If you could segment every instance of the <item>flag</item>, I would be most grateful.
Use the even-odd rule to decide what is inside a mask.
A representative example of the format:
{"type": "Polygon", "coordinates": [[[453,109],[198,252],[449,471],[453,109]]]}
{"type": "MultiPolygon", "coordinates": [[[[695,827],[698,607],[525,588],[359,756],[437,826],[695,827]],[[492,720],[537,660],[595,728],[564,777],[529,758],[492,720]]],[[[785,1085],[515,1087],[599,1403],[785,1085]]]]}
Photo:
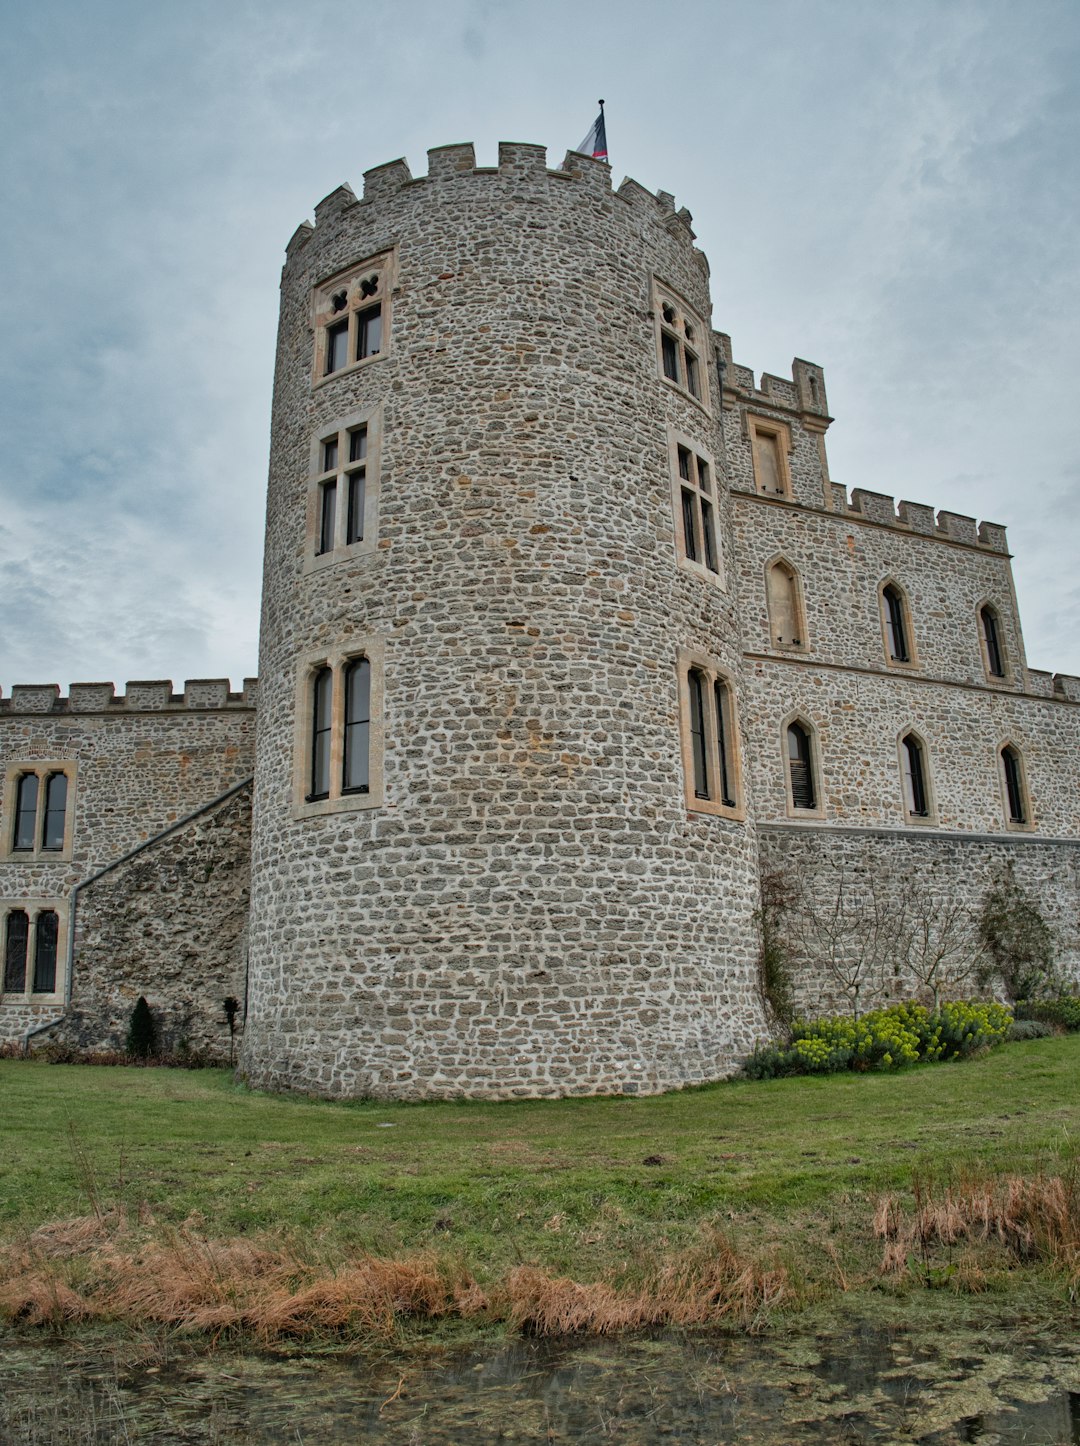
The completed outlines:
{"type": "Polygon", "coordinates": [[[592,157],[606,162],[608,158],[604,109],[604,100],[599,102],[601,108],[598,117],[576,150],[592,157]]]}

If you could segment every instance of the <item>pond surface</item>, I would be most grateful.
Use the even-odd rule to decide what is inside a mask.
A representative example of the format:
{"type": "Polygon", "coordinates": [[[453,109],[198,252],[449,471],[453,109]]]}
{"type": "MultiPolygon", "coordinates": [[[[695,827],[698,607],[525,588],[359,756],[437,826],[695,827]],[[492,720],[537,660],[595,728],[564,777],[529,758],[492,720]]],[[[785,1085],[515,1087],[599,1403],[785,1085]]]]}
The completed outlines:
{"type": "Polygon", "coordinates": [[[496,1341],[468,1348],[372,1349],[349,1356],[275,1356],[132,1342],[116,1348],[0,1335],[0,1441],[41,1446],[86,1446],[90,1443],[401,1443],[405,1446],[460,1446],[464,1443],[619,1443],[624,1446],[652,1443],[761,1443],[979,1443],[989,1446],[1080,1446],[1080,1339],[1026,1338],[1000,1328],[962,1336],[894,1332],[854,1325],[824,1334],[775,1334],[753,1339],[669,1332],[622,1340],[496,1341]]]}

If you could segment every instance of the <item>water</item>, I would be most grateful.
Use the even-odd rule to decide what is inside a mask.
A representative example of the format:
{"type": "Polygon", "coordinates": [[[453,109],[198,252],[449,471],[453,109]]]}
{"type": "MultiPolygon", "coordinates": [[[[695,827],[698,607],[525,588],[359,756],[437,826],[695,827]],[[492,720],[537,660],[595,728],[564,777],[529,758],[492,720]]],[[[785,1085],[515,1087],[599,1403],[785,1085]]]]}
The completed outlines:
{"type": "Polygon", "coordinates": [[[272,1356],[144,1342],[111,1348],[0,1335],[0,1440],[32,1446],[76,1446],[122,1442],[187,1443],[400,1443],[404,1446],[459,1446],[463,1443],[617,1443],[621,1446],[821,1443],[978,1443],[993,1446],[1080,1446],[1080,1341],[1019,1338],[1001,1329],[960,1337],[892,1332],[856,1325],[824,1335],[797,1334],[733,1339],[698,1333],[570,1342],[496,1341],[470,1348],[372,1349],[348,1357],[272,1356]]]}

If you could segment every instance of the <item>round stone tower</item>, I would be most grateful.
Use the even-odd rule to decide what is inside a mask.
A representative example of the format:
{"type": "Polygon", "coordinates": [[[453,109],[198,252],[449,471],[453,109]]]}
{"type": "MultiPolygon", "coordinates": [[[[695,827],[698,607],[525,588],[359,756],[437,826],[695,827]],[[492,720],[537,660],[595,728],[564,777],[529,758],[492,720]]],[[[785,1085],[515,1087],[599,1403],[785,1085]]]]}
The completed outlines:
{"type": "Polygon", "coordinates": [[[763,1027],[755,983],[756,849],[738,748],[739,632],[723,558],[730,545],[707,264],[671,199],[627,182],[613,193],[607,166],[575,154],[551,171],[541,146],[501,145],[498,168],[476,167],[471,145],[432,150],[424,179],[398,161],[366,173],[363,199],[341,187],[292,238],[283,275],[268,502],[261,648],[248,1015],[242,1061],[251,1083],[342,1096],[525,1096],[654,1091],[724,1075],[763,1027]]]}

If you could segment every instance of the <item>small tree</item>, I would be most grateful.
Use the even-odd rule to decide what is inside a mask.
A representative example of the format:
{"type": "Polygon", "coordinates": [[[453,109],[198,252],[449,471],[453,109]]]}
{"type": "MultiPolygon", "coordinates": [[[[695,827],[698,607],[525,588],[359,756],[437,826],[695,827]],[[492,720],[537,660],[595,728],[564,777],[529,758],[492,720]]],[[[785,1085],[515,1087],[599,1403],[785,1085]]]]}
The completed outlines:
{"type": "Polygon", "coordinates": [[[157,1052],[158,1036],[157,1026],[145,997],[140,995],[131,1013],[126,1044],[127,1052],[137,1058],[149,1058],[157,1052]]]}
{"type": "Polygon", "coordinates": [[[223,1007],[229,1030],[230,1040],[230,1065],[234,1062],[234,1043],[236,1027],[236,1021],[239,1010],[239,1002],[235,996],[226,996],[223,1002],[223,1007]]]}
{"type": "Polygon", "coordinates": [[[906,957],[910,930],[905,899],[891,896],[886,887],[880,885],[873,872],[853,874],[841,864],[834,864],[831,887],[826,875],[815,878],[813,898],[804,888],[792,914],[792,927],[801,953],[819,967],[849,1001],[853,1018],[858,1019],[866,997],[880,996],[888,969],[906,957]]]}
{"type": "Polygon", "coordinates": [[[995,970],[1000,976],[1006,992],[1012,1000],[1025,999],[1053,992],[1056,984],[1054,939],[1052,931],[1035,903],[1017,883],[1013,866],[1010,861],[986,894],[978,920],[978,933],[995,970]]]}
{"type": "Polygon", "coordinates": [[[911,883],[907,889],[906,912],[908,927],[906,936],[908,968],[924,992],[930,995],[934,1010],[938,1008],[942,991],[952,995],[966,981],[984,981],[989,965],[988,953],[980,932],[978,917],[974,910],[955,898],[935,896],[930,890],[911,883]]]}

